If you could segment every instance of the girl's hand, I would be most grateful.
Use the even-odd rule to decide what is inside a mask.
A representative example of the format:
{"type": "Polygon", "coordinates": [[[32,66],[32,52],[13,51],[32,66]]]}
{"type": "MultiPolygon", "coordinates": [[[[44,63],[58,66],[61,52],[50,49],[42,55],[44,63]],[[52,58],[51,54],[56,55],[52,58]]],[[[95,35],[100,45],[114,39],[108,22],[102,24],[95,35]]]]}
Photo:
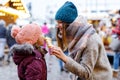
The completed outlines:
{"type": "Polygon", "coordinates": [[[61,49],[61,48],[56,46],[52,46],[51,49],[51,54],[56,56],[56,57],[60,59],[64,62],[66,63],[68,59],[67,58],[67,57],[61,49]]]}

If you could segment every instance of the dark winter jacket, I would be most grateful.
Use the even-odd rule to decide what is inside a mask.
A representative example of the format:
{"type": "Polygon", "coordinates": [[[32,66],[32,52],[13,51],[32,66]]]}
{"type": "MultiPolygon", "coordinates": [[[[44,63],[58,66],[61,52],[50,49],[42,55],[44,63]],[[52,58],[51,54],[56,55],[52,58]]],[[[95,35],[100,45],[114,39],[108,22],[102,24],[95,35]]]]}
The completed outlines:
{"type": "Polygon", "coordinates": [[[6,32],[6,36],[7,44],[9,48],[16,43],[15,39],[13,38],[12,38],[11,34],[11,30],[13,25],[10,24],[8,27],[8,28],[6,32]]]}
{"type": "Polygon", "coordinates": [[[3,21],[0,21],[0,38],[5,38],[6,36],[6,30],[5,25],[3,21]]]}
{"type": "Polygon", "coordinates": [[[47,80],[47,72],[46,63],[44,57],[45,56],[38,51],[39,50],[34,49],[32,45],[28,44],[26,44],[20,45],[17,44],[13,45],[10,51],[10,52],[14,52],[13,57],[13,59],[18,68],[18,75],[20,80],[47,80]]]}

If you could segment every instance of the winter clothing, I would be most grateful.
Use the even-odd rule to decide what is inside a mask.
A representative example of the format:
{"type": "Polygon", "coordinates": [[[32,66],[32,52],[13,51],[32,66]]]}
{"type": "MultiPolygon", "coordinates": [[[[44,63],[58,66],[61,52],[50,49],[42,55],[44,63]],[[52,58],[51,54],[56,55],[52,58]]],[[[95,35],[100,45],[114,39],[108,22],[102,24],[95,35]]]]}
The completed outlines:
{"type": "Polygon", "coordinates": [[[47,80],[47,72],[46,63],[44,58],[44,54],[40,53],[36,48],[33,48],[33,46],[29,44],[22,44],[20,45],[17,44],[13,45],[10,51],[12,54],[13,52],[13,59],[16,65],[18,65],[18,75],[20,80],[47,80]]]}
{"type": "Polygon", "coordinates": [[[23,28],[17,27],[13,27],[11,33],[12,37],[15,38],[16,42],[20,44],[25,43],[35,44],[39,38],[40,35],[42,35],[42,32],[40,26],[39,26],[36,24],[28,24],[22,27],[23,28]]]}
{"type": "Polygon", "coordinates": [[[0,20],[0,38],[6,38],[6,31],[5,22],[2,20],[0,20]]]}
{"type": "Polygon", "coordinates": [[[117,18],[117,23],[115,28],[112,30],[113,34],[118,34],[116,35],[120,36],[120,15],[118,19],[117,18]]]}
{"type": "Polygon", "coordinates": [[[9,48],[16,43],[15,39],[11,36],[11,30],[13,25],[11,23],[8,27],[7,32],[6,30],[6,34],[7,44],[9,48]]]}
{"type": "Polygon", "coordinates": [[[55,18],[56,20],[60,20],[67,23],[72,23],[78,15],[77,10],[77,9],[73,3],[68,1],[62,6],[61,7],[56,13],[55,18]]]}
{"type": "Polygon", "coordinates": [[[18,75],[20,80],[47,80],[47,70],[45,61],[44,57],[45,51],[46,50],[39,46],[43,45],[42,44],[42,42],[40,38],[43,38],[41,37],[42,35],[41,28],[36,24],[28,24],[26,25],[21,28],[17,27],[13,27],[12,30],[11,34],[14,39],[15,37],[16,42],[20,44],[17,44],[13,45],[10,51],[13,55],[13,59],[15,63],[18,67],[18,75]]]}
{"type": "Polygon", "coordinates": [[[2,60],[4,59],[4,51],[6,43],[6,39],[4,38],[0,38],[0,60],[2,60]],[[3,59],[1,59],[1,58],[2,58],[3,59]]]}
{"type": "MultiPolygon", "coordinates": [[[[119,66],[120,52],[120,47],[119,49],[120,43],[119,45],[120,37],[120,15],[118,19],[117,18],[117,23],[116,27],[112,30],[113,34],[113,38],[112,41],[114,42],[110,42],[112,43],[108,46],[115,52],[114,56],[113,61],[113,68],[115,71],[115,72],[118,71],[119,71],[119,66]],[[118,42],[117,40],[118,37],[118,42]],[[115,45],[115,43],[116,43],[116,44],[115,45]]],[[[114,73],[114,72],[113,72],[113,73],[114,73]]]]}
{"type": "Polygon", "coordinates": [[[0,61],[4,59],[4,51],[6,43],[6,31],[5,22],[2,20],[0,20],[0,61]]]}
{"type": "Polygon", "coordinates": [[[45,35],[49,34],[50,31],[47,25],[48,24],[44,24],[41,28],[43,34],[45,35]]]}
{"type": "MultiPolygon", "coordinates": [[[[11,36],[11,30],[13,26],[12,24],[9,24],[7,28],[8,28],[6,32],[6,39],[8,47],[11,48],[11,45],[12,47],[15,43],[16,45],[16,43],[15,39],[11,36]]],[[[13,55],[8,52],[7,62],[10,63],[10,57],[13,55]]]]}
{"type": "Polygon", "coordinates": [[[75,76],[73,80],[104,80],[112,80],[112,70],[108,59],[106,54],[105,49],[100,37],[98,35],[93,28],[92,25],[87,24],[86,21],[84,23],[82,16],[78,17],[77,16],[76,20],[67,27],[66,32],[67,33],[66,36],[67,39],[71,40],[68,46],[68,49],[70,53],[70,55],[68,55],[72,58],[68,58],[68,62],[65,64],[65,68],[69,70],[68,71],[72,72],[74,76],[75,76]]]}

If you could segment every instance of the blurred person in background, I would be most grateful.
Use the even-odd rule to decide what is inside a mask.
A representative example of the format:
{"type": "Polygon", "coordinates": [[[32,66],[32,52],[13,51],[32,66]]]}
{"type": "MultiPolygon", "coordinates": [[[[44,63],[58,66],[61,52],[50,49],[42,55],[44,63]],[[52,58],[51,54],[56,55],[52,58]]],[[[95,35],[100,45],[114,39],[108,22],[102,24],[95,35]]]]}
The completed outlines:
{"type": "Polygon", "coordinates": [[[41,26],[42,32],[44,35],[45,36],[49,36],[50,31],[48,25],[47,27],[47,23],[45,21],[44,24],[41,26]]]}
{"type": "Polygon", "coordinates": [[[56,41],[56,27],[52,26],[51,26],[49,34],[51,35],[49,37],[53,40],[51,41],[56,41]]]}
{"type": "Polygon", "coordinates": [[[100,21],[98,28],[98,33],[100,36],[104,44],[104,39],[106,35],[105,33],[106,31],[106,27],[104,22],[102,21],[100,21]]]}
{"type": "Polygon", "coordinates": [[[0,20],[0,61],[3,61],[4,59],[4,51],[6,44],[6,32],[5,21],[4,20],[0,20]]]}
{"type": "Polygon", "coordinates": [[[64,5],[60,7],[56,13],[55,18],[57,22],[58,26],[57,25],[58,29],[57,34],[56,33],[58,45],[60,47],[54,46],[52,46],[51,49],[51,54],[55,55],[56,57],[60,59],[65,63],[65,67],[68,71],[72,72],[74,77],[73,78],[72,80],[112,80],[112,70],[108,59],[105,50],[103,43],[101,39],[98,35],[95,30],[91,24],[88,24],[87,19],[82,16],[78,16],[78,13],[75,5],[71,2],[67,1],[64,5]],[[68,47],[69,55],[70,56],[66,56],[63,51],[65,51],[68,47]],[[60,34],[60,38],[59,36],[60,34]]]}
{"type": "MultiPolygon", "coordinates": [[[[6,35],[6,39],[9,50],[16,42],[15,40],[11,35],[11,30],[13,26],[16,26],[12,24],[9,24],[7,28],[6,35]]],[[[9,51],[8,53],[7,62],[10,63],[10,58],[12,55],[9,51]]]]}
{"type": "Polygon", "coordinates": [[[116,27],[112,29],[112,41],[110,45],[108,46],[115,52],[114,56],[113,63],[113,75],[114,77],[118,77],[118,75],[120,63],[119,60],[120,62],[120,15],[118,19],[117,17],[117,20],[116,27]]]}

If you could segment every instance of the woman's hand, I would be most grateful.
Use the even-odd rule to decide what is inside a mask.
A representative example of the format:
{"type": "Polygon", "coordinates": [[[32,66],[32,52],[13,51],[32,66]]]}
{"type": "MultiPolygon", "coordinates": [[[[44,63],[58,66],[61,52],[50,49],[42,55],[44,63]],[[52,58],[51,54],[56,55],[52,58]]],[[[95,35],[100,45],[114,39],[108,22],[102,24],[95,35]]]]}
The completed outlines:
{"type": "Polygon", "coordinates": [[[56,57],[60,59],[64,62],[66,63],[68,59],[68,58],[61,49],[61,48],[56,46],[52,46],[51,49],[51,54],[56,56],[56,57]]]}

